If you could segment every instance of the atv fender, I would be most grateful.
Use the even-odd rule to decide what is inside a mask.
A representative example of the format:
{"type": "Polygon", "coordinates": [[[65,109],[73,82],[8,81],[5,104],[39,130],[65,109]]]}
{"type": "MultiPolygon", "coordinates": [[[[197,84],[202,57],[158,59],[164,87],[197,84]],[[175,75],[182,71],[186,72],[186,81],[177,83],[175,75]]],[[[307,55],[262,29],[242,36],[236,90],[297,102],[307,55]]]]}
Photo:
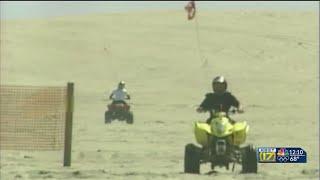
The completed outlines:
{"type": "Polygon", "coordinates": [[[200,122],[195,122],[194,125],[194,132],[196,141],[204,147],[207,147],[209,143],[208,139],[210,134],[212,133],[211,130],[210,125],[206,123],[200,122]]]}
{"type": "Polygon", "coordinates": [[[249,125],[244,121],[240,122],[238,122],[234,124],[233,133],[233,144],[235,145],[239,145],[245,142],[247,134],[249,130],[249,125]]]}

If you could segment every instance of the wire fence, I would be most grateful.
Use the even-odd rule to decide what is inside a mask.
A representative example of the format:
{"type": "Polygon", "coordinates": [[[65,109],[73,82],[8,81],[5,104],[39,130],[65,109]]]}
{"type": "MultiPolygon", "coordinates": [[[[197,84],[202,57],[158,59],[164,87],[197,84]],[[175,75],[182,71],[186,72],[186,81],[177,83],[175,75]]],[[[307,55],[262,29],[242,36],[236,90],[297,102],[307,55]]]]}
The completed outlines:
{"type": "Polygon", "coordinates": [[[64,145],[66,106],[66,99],[67,87],[51,87],[29,86],[14,86],[0,85],[0,150],[59,150],[63,149],[64,145]]]}

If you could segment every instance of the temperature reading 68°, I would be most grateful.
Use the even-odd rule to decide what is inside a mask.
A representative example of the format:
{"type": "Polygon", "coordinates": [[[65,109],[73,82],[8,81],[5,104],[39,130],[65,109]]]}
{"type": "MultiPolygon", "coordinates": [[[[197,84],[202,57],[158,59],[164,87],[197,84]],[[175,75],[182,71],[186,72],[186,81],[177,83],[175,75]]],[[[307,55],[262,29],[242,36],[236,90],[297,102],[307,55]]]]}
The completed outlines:
{"type": "Polygon", "coordinates": [[[299,160],[299,156],[291,156],[290,159],[291,162],[295,162],[299,160]]]}

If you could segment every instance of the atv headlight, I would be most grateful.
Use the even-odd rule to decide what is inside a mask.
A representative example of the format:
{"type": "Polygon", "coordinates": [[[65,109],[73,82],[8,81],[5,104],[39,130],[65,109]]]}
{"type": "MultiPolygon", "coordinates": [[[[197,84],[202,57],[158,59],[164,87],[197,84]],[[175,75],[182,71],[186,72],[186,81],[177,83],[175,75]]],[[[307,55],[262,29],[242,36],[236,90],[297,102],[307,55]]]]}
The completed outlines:
{"type": "Polygon", "coordinates": [[[220,123],[217,127],[217,132],[219,133],[223,133],[225,131],[225,127],[221,124],[220,123]]]}
{"type": "Polygon", "coordinates": [[[222,134],[225,130],[225,126],[222,124],[217,122],[213,124],[215,125],[213,126],[212,127],[212,131],[217,133],[218,134],[222,134]]]}

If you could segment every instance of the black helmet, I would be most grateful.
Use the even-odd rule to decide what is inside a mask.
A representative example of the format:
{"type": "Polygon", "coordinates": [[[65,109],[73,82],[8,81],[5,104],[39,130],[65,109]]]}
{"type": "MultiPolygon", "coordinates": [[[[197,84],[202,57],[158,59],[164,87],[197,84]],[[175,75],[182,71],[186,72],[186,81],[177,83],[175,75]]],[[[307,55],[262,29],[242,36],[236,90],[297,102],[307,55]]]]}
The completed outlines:
{"type": "Polygon", "coordinates": [[[214,92],[220,94],[224,93],[227,89],[227,83],[226,79],[222,76],[218,76],[214,78],[212,82],[212,87],[214,92]]]}

